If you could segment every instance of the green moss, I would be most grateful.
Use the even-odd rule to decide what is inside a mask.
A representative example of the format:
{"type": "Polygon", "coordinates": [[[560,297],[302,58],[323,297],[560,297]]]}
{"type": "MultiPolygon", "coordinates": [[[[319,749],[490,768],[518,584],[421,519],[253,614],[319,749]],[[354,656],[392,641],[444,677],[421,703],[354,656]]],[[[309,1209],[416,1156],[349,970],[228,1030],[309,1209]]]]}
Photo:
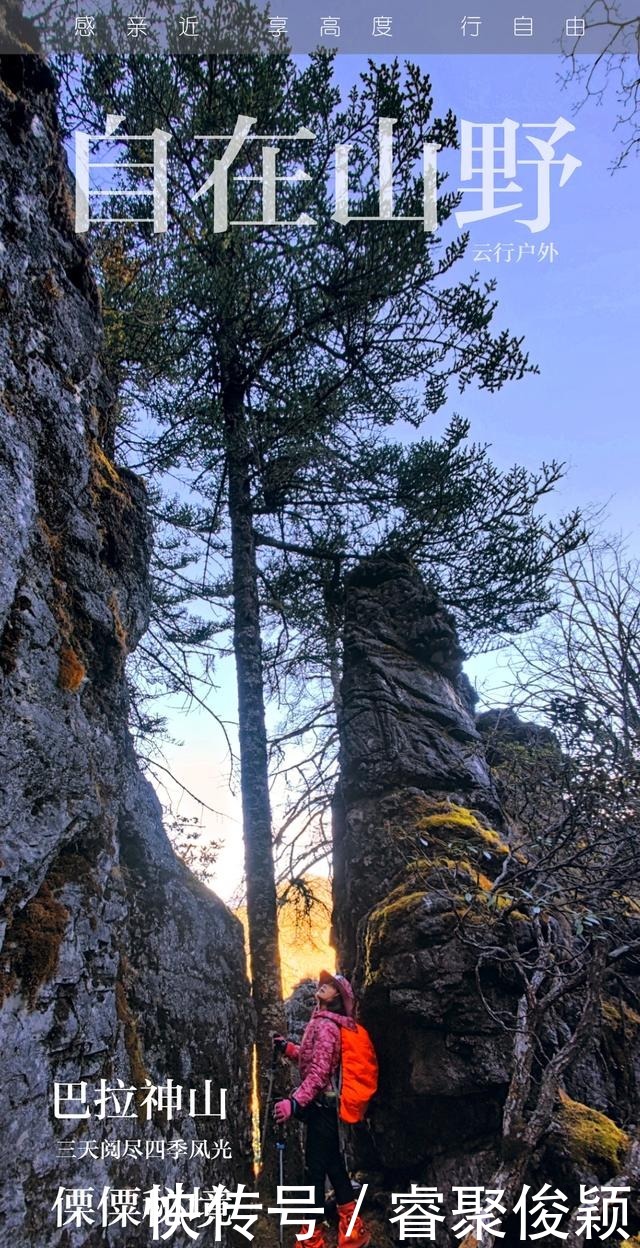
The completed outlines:
{"type": "Polygon", "coordinates": [[[493,894],[493,880],[476,865],[473,857],[482,855],[487,862],[503,857],[511,851],[495,830],[484,827],[476,815],[468,809],[452,803],[422,800],[418,805],[418,815],[412,827],[423,834],[424,851],[421,857],[409,858],[399,882],[369,915],[365,937],[365,979],[370,984],[374,979],[388,939],[430,894],[450,897],[450,910],[438,916],[440,923],[447,919],[455,923],[461,919],[485,925],[503,918],[527,922],[527,915],[514,907],[513,898],[493,894]]]}
{"type": "Polygon", "coordinates": [[[416,823],[418,830],[427,833],[431,836],[438,836],[439,841],[447,832],[453,836],[462,834],[463,841],[475,841],[484,849],[496,856],[505,857],[509,852],[509,847],[503,839],[495,830],[485,827],[469,809],[450,803],[437,803],[438,808],[429,814],[420,816],[416,823]]]}
{"type": "Polygon", "coordinates": [[[425,899],[426,891],[412,891],[404,894],[401,889],[395,889],[384,902],[373,910],[369,917],[368,923],[369,931],[375,940],[384,940],[390,928],[396,924],[398,920],[414,910],[425,899]]]}
{"type": "Polygon", "coordinates": [[[571,1157],[579,1164],[587,1166],[605,1177],[619,1170],[629,1145],[629,1136],[603,1113],[572,1099],[564,1092],[560,1092],[559,1126],[567,1141],[571,1157]]]}
{"type": "Polygon", "coordinates": [[[393,929],[399,926],[404,919],[421,905],[426,895],[426,891],[413,889],[408,882],[393,890],[370,914],[367,923],[364,944],[364,979],[367,986],[373,982],[380,962],[380,954],[393,929]]]}
{"type": "Polygon", "coordinates": [[[425,831],[446,827],[475,829],[479,826],[477,820],[468,809],[453,805],[427,816],[422,817],[417,825],[425,831]]]}
{"type": "Polygon", "coordinates": [[[604,1001],[602,1004],[602,1015],[606,1022],[617,1029],[621,1029],[628,1026],[633,1027],[640,1025],[640,1014],[625,1003],[621,1003],[610,1001],[604,1001]]]}
{"type": "MultiPolygon", "coordinates": [[[[404,880],[393,888],[384,900],[372,910],[368,918],[365,942],[366,972],[367,979],[370,983],[375,971],[377,953],[389,938],[392,931],[407,919],[432,891],[436,891],[438,884],[434,878],[446,872],[453,880],[462,876],[469,888],[486,890],[491,888],[491,881],[466,860],[442,855],[431,859],[425,858],[415,859],[407,865],[404,880]]],[[[452,890],[452,916],[455,911],[455,895],[452,890]]]]}
{"type": "Polygon", "coordinates": [[[513,898],[505,894],[493,894],[478,890],[471,902],[461,898],[456,898],[459,903],[465,902],[456,907],[459,912],[463,912],[468,921],[485,925],[497,916],[519,922],[528,922],[530,916],[515,906],[513,898]],[[471,907],[475,907],[476,911],[475,916],[471,912],[471,907]]]}
{"type": "Polygon", "coordinates": [[[513,900],[507,896],[499,895],[496,899],[496,906],[497,910],[503,912],[508,911],[508,917],[517,921],[529,922],[529,916],[513,905],[513,900]]]}
{"type": "Polygon", "coordinates": [[[95,501],[98,502],[101,494],[108,493],[113,502],[118,502],[127,508],[131,506],[131,500],[117,467],[107,455],[96,438],[91,437],[89,443],[89,451],[91,470],[91,491],[95,501]]]}
{"type": "Polygon", "coordinates": [[[369,971],[372,975],[377,949],[383,944],[400,921],[405,919],[429,893],[444,892],[451,896],[451,914],[463,914],[473,923],[475,910],[478,922],[485,924],[489,921],[488,907],[492,907],[496,914],[503,914],[521,921],[527,921],[527,915],[513,907],[513,900],[507,896],[492,896],[492,881],[467,859],[446,854],[439,854],[431,858],[414,859],[406,865],[404,878],[370,914],[367,926],[366,948],[369,971]],[[479,904],[482,912],[477,913],[479,904]]]}
{"type": "Polygon", "coordinates": [[[491,879],[483,873],[473,864],[464,858],[456,858],[445,855],[440,855],[431,860],[425,860],[425,870],[447,870],[452,872],[456,875],[465,875],[473,886],[487,892],[493,887],[491,879]]]}
{"type": "Polygon", "coordinates": [[[493,853],[501,857],[508,855],[509,851],[509,847],[495,830],[482,827],[482,825],[478,825],[475,834],[487,848],[493,853]]]}

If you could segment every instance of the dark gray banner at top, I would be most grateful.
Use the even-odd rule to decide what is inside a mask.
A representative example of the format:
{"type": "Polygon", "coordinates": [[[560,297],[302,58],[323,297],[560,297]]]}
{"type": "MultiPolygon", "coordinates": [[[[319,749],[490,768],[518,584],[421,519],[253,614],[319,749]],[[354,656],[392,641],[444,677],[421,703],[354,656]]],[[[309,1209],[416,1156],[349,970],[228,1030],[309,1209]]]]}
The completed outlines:
{"type": "Polygon", "coordinates": [[[261,53],[278,50],[307,53],[318,47],[341,53],[378,55],[446,53],[475,54],[606,54],[638,56],[640,32],[640,0],[578,2],[574,0],[271,0],[270,4],[240,0],[88,0],[26,0],[20,4],[5,0],[4,16],[0,18],[0,51],[16,52],[37,44],[43,53],[107,51],[139,54],[168,51],[190,54],[213,52],[261,53]]]}

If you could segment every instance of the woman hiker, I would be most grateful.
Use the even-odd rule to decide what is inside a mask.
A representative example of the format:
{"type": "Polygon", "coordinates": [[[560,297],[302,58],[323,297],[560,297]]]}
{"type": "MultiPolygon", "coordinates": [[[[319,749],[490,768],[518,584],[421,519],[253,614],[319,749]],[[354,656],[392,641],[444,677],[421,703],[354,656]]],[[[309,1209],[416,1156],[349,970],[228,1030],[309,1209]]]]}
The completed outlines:
{"type": "MultiPolygon", "coordinates": [[[[293,1116],[302,1118],[306,1124],[305,1166],[306,1180],[315,1190],[315,1205],[324,1209],[325,1197],[325,1174],[329,1177],[335,1193],[339,1217],[338,1248],[363,1248],[370,1243],[371,1235],[359,1215],[347,1239],[347,1232],[355,1207],[354,1193],[346,1168],[339,1142],[337,1103],[331,1080],[337,1075],[341,1051],[341,1033],[343,1028],[355,1029],[353,1018],[355,1002],[351,985],[345,977],[321,971],[315,996],[317,1003],[299,1045],[278,1036],[274,1038],[274,1043],[291,1061],[298,1061],[301,1081],[291,1097],[275,1102],[274,1117],[278,1123],[284,1123],[293,1116]]],[[[303,1241],[307,1248],[326,1248],[324,1229],[320,1223],[311,1236],[303,1241]]]]}

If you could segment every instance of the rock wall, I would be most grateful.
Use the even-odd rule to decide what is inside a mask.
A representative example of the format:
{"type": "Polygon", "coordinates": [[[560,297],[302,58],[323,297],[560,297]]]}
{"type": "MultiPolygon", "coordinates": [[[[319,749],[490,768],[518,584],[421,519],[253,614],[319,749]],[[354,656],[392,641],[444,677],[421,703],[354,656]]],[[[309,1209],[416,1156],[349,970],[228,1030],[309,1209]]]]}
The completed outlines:
{"type": "MultiPolygon", "coordinates": [[[[148,569],[150,538],[143,484],[109,457],[114,397],[102,366],[100,305],[85,244],[74,232],[70,181],[56,128],[53,81],[45,64],[34,56],[2,58],[0,83],[0,483],[3,511],[0,533],[0,650],[2,774],[0,1048],[3,1118],[0,1151],[4,1236],[22,1245],[111,1243],[111,1233],[82,1222],[76,1231],[57,1230],[51,1208],[59,1186],[94,1188],[210,1185],[247,1178],[251,1137],[248,1102],[252,1017],[240,923],[175,857],[163,829],[158,801],[137,765],[128,735],[125,660],[146,627],[149,607],[148,569]],[[168,1080],[203,1094],[206,1079],[212,1080],[214,1110],[219,1107],[219,1088],[227,1087],[227,1118],[188,1116],[188,1107],[147,1115],[138,1095],[127,1104],[127,1117],[100,1116],[96,1105],[85,1121],[54,1118],[53,1083],[87,1083],[90,1103],[97,1087],[166,1085],[168,1080]],[[100,1155],[139,1139],[144,1157],[100,1155]],[[153,1138],[157,1154],[145,1161],[144,1150],[153,1138]],[[174,1147],[162,1160],[157,1153],[173,1138],[174,1147]],[[228,1141],[215,1160],[215,1142],[228,1141]],[[213,1159],[198,1155],[205,1144],[213,1159]]],[[[149,1228],[128,1227],[126,1244],[149,1243],[149,1228]]]]}
{"type": "MultiPolygon", "coordinates": [[[[367,1171],[379,1196],[376,1244],[397,1243],[388,1223],[389,1193],[414,1181],[450,1193],[452,1184],[487,1185],[503,1163],[522,1152],[517,1130],[511,1139],[502,1139],[503,1108],[514,1063],[514,1027],[521,982],[513,966],[518,956],[528,957],[533,949],[531,918],[511,901],[504,881],[517,858],[519,829],[505,818],[474,718],[472,693],[464,674],[453,622],[408,561],[380,559],[355,569],[346,586],[340,781],[334,808],[334,937],[340,965],[353,976],[363,1020],[374,1038],[380,1063],[380,1085],[367,1128],[358,1129],[350,1142],[356,1162],[367,1171]],[[500,877],[504,885],[497,897],[491,886],[500,877]]],[[[529,1160],[528,1182],[554,1181],[577,1197],[579,1181],[606,1181],[621,1168],[631,1137],[619,1124],[633,1124],[637,1104],[636,1075],[640,1049],[630,997],[604,1005],[604,1026],[570,1072],[543,1151],[529,1160]]],[[[576,1023],[580,1002],[573,998],[563,1001],[564,1014],[547,1018],[542,1039],[544,1053],[556,1052],[568,1035],[566,1022],[576,1023]]],[[[452,1242],[444,1227],[435,1238],[442,1245],[452,1242]]],[[[512,1225],[505,1243],[518,1242],[512,1225]]]]}

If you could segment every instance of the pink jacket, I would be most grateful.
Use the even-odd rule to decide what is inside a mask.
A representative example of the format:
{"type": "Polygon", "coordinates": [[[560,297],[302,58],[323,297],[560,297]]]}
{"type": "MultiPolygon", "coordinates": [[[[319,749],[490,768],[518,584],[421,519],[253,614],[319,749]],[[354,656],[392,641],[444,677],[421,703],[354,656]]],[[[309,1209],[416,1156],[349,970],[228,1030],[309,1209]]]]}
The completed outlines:
{"type": "Polygon", "coordinates": [[[293,1096],[300,1107],[305,1107],[323,1093],[331,1089],[332,1076],[336,1073],[340,1061],[341,1045],[341,1028],[346,1027],[355,1031],[355,1022],[344,1015],[335,1013],[316,1007],[306,1028],[300,1046],[291,1044],[287,1046],[287,1056],[298,1062],[301,1078],[300,1086],[294,1091],[293,1096]]]}

